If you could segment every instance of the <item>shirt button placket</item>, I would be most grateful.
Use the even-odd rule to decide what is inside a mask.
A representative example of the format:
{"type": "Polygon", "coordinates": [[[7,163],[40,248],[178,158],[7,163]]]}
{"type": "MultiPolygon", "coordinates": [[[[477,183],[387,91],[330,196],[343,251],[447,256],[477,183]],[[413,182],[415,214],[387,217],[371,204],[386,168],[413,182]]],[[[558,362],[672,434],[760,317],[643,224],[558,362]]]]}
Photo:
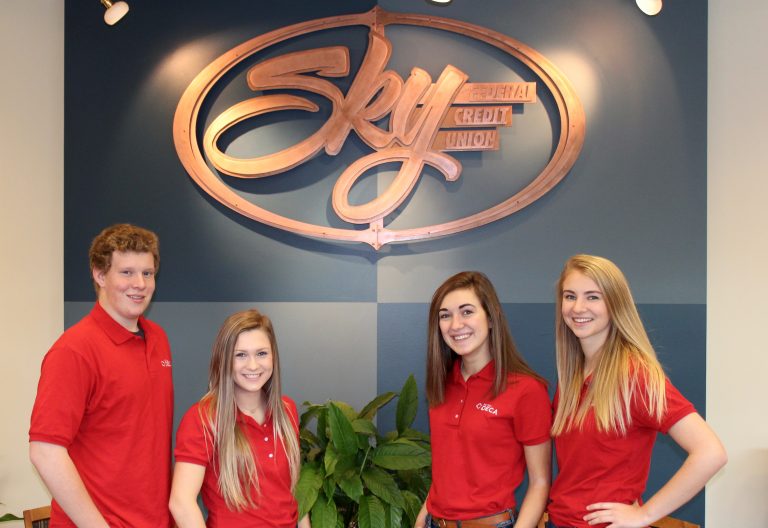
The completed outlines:
{"type": "Polygon", "coordinates": [[[467,394],[468,388],[466,385],[464,389],[465,393],[464,397],[459,400],[459,408],[458,406],[459,411],[454,417],[457,423],[460,421],[460,418],[463,413],[465,402],[467,398],[467,394]]]}

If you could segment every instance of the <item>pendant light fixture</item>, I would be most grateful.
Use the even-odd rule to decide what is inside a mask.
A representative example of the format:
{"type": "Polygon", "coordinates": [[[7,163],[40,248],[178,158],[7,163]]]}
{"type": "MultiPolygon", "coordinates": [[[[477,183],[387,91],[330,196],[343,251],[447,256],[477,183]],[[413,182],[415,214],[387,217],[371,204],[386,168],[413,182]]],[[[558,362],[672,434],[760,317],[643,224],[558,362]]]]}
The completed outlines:
{"type": "Polygon", "coordinates": [[[643,13],[647,15],[652,16],[657,15],[661,11],[662,7],[662,0],[636,0],[636,3],[643,13]]]}
{"type": "Polygon", "coordinates": [[[105,23],[111,26],[115,24],[125,16],[129,10],[129,5],[124,1],[119,1],[113,2],[110,0],[100,0],[102,5],[105,7],[104,19],[105,23]]]}

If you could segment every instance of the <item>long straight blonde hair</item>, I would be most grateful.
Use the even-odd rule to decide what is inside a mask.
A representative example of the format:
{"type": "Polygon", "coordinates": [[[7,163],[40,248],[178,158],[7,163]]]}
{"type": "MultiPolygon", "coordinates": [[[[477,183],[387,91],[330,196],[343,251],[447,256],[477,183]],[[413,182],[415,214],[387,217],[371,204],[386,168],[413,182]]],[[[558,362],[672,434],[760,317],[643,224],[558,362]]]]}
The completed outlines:
{"type": "Polygon", "coordinates": [[[446,296],[453,291],[461,289],[468,289],[474,292],[487,316],[490,327],[488,338],[491,357],[495,364],[494,380],[489,396],[495,398],[506,389],[508,375],[512,373],[527,375],[546,384],[545,380],[531,369],[518,351],[511,334],[506,318],[494,287],[486,275],[477,271],[465,271],[456,274],[447,279],[434,293],[429,310],[426,385],[427,399],[430,406],[437,406],[444,401],[445,387],[448,375],[458,355],[452,351],[443,338],[439,325],[439,314],[442,303],[446,296]]]}
{"type": "Polygon", "coordinates": [[[289,464],[292,490],[298,480],[300,468],[300,450],[296,432],[299,426],[287,412],[282,399],[279,354],[273,326],[269,318],[253,308],[232,314],[225,320],[214,342],[209,371],[209,390],[201,400],[199,408],[204,422],[210,428],[212,449],[210,455],[212,462],[214,452],[218,455],[217,475],[220,491],[228,508],[237,511],[256,506],[256,501],[250,490],[254,487],[257,498],[260,493],[258,469],[246,435],[237,422],[237,407],[234,396],[235,388],[233,377],[233,357],[237,338],[241,333],[252,330],[263,330],[269,338],[273,356],[273,373],[262,389],[267,397],[267,415],[272,417],[274,434],[285,450],[289,464]]]}
{"type": "Polygon", "coordinates": [[[634,398],[640,398],[650,415],[660,422],[666,409],[665,388],[665,375],[638,314],[627,280],[617,266],[608,259],[589,255],[575,255],[566,262],[557,284],[556,317],[556,358],[558,375],[559,399],[555,412],[552,434],[556,436],[575,427],[581,427],[588,412],[592,406],[598,431],[625,435],[632,420],[630,409],[634,398]],[[594,281],[603,295],[610,319],[609,333],[599,352],[597,363],[585,396],[581,398],[584,376],[584,354],[579,340],[566,324],[562,315],[563,283],[571,272],[578,272],[594,281]]]}

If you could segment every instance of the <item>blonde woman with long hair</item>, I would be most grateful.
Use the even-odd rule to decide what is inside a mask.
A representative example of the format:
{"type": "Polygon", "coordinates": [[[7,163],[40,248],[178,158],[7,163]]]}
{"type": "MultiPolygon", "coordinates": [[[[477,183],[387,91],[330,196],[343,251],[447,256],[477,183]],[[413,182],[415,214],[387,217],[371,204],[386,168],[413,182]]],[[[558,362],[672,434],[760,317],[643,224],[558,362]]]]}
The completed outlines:
{"type": "Polygon", "coordinates": [[[643,528],[674,511],[691,499],[726,462],[726,453],[719,439],[693,407],[668,380],[658,360],[641,321],[625,277],[616,265],[604,258],[587,255],[575,255],[566,262],[557,286],[556,352],[558,383],[554,404],[555,414],[552,432],[554,438],[559,472],[552,486],[548,508],[551,528],[574,527],[643,528]],[[642,502],[650,465],[651,455],[657,432],[668,434],[688,453],[686,460],[669,481],[646,502],[642,502]]]}
{"type": "MultiPolygon", "coordinates": [[[[175,451],[176,462],[169,507],[179,528],[216,527],[259,527],[294,528],[297,524],[298,509],[293,493],[300,471],[300,456],[297,409],[293,400],[281,394],[280,365],[274,329],[268,317],[254,309],[234,313],[225,320],[214,343],[209,372],[209,389],[206,395],[185,414],[179,427],[175,451]],[[200,493],[208,513],[207,522],[197,504],[197,498],[200,493]]],[[[298,524],[302,528],[310,528],[307,516],[298,524]]]]}
{"type": "Polygon", "coordinates": [[[484,273],[466,270],[449,278],[434,292],[429,312],[427,367],[427,393],[432,449],[432,482],[427,499],[415,523],[415,528],[481,528],[535,528],[545,508],[551,476],[551,408],[545,382],[526,363],[516,348],[495,289],[484,273]],[[529,483],[518,513],[514,493],[527,473],[529,483]]]}

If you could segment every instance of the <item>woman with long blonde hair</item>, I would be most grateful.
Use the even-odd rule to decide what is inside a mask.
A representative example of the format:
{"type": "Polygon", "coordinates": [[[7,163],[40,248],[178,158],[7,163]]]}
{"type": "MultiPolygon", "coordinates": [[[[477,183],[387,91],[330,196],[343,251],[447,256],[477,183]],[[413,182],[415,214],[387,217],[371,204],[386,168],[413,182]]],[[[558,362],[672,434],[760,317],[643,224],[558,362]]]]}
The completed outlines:
{"type": "Polygon", "coordinates": [[[545,382],[526,363],[516,348],[494,287],[483,273],[467,270],[448,278],[434,293],[429,311],[427,365],[427,392],[432,450],[432,482],[427,499],[415,523],[416,528],[459,527],[535,528],[545,508],[551,475],[551,408],[545,382]],[[527,473],[529,481],[527,491],[518,511],[514,493],[527,473]]]}
{"type": "Polygon", "coordinates": [[[552,429],[557,457],[558,474],[552,486],[548,508],[551,528],[574,527],[643,528],[674,511],[693,497],[726,462],[726,454],[718,438],[689,402],[674,387],[664,373],[640,319],[625,277],[615,264],[604,258],[588,255],[575,255],[566,262],[557,284],[556,353],[558,384],[554,402],[555,415],[552,429]],[[643,505],[642,498],[648,475],[652,450],[657,432],[668,434],[688,453],[687,459],[671,479],[643,505]]]}
{"type": "MultiPolygon", "coordinates": [[[[179,427],[175,451],[176,462],[169,505],[178,528],[221,527],[257,527],[294,528],[297,523],[298,509],[293,493],[300,471],[300,452],[298,436],[298,418],[295,402],[281,393],[279,353],[271,320],[253,308],[233,314],[225,320],[214,342],[209,372],[209,390],[184,416],[179,427]],[[197,498],[200,493],[208,513],[207,522],[197,504],[197,498]]],[[[298,526],[309,528],[309,522],[306,516],[298,526]]]]}

